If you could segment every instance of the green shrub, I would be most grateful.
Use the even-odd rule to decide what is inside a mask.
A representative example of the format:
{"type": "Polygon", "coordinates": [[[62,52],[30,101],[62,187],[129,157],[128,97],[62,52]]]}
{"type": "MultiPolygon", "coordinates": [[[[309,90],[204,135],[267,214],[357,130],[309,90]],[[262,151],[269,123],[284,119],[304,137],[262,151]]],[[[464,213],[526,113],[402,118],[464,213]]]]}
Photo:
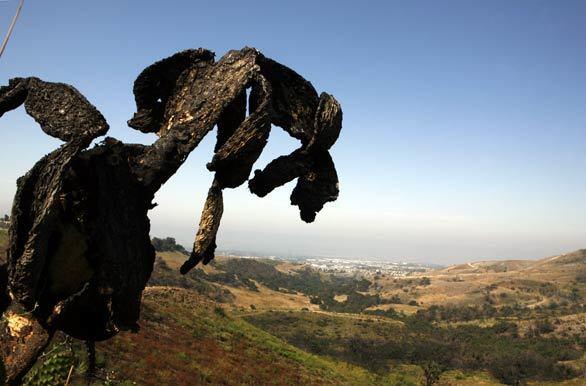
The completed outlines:
{"type": "Polygon", "coordinates": [[[221,306],[216,306],[214,309],[214,313],[219,316],[221,317],[225,317],[227,316],[225,311],[224,308],[220,307],[221,306]]]}

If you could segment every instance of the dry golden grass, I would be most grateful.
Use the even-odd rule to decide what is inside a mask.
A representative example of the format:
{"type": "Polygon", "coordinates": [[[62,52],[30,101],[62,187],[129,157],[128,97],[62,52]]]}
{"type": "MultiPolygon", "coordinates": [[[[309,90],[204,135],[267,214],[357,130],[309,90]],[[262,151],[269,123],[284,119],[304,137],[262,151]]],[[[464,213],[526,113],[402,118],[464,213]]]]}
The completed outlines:
{"type": "Polygon", "coordinates": [[[256,282],[258,292],[241,287],[235,287],[224,285],[222,287],[230,291],[235,297],[232,305],[248,309],[253,305],[256,310],[298,310],[305,308],[312,310],[319,310],[318,306],[310,303],[308,297],[302,294],[288,294],[272,290],[256,282]]]}
{"type": "Polygon", "coordinates": [[[346,302],[348,299],[348,295],[343,294],[341,295],[336,295],[334,296],[334,300],[341,303],[346,302]]]}
{"type": "Polygon", "coordinates": [[[283,261],[275,265],[275,268],[280,271],[286,274],[290,274],[294,275],[298,274],[298,270],[303,268],[306,266],[303,264],[288,262],[283,261]]]}
{"type": "Polygon", "coordinates": [[[381,310],[385,311],[389,309],[393,309],[398,312],[403,313],[406,315],[411,315],[417,312],[421,307],[408,305],[406,304],[380,304],[382,305],[378,305],[367,308],[366,310],[369,311],[377,310],[381,310]]]}
{"type": "Polygon", "coordinates": [[[445,372],[441,375],[439,380],[437,381],[436,385],[441,386],[492,386],[503,385],[485,372],[481,372],[469,373],[465,374],[459,370],[453,370],[445,372]]]}
{"type": "Polygon", "coordinates": [[[414,300],[424,307],[435,305],[479,305],[485,302],[486,296],[490,296],[496,306],[510,305],[516,301],[531,308],[545,305],[558,299],[541,295],[537,289],[539,286],[553,284],[562,291],[567,291],[572,287],[577,286],[581,294],[586,298],[586,285],[576,283],[576,275],[581,272],[586,273],[586,250],[580,250],[575,252],[534,261],[528,260],[488,261],[462,264],[404,278],[381,278],[376,281],[382,297],[389,298],[395,295],[400,297],[404,303],[414,300]],[[426,286],[420,285],[419,282],[424,275],[431,279],[431,284],[426,286]]]}

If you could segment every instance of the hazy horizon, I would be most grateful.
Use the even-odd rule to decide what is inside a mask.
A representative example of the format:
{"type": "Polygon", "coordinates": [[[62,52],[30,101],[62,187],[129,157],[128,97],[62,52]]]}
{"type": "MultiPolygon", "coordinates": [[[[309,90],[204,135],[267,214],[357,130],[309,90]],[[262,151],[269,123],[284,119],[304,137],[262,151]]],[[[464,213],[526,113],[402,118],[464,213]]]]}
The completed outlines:
{"type": "MultiPolygon", "coordinates": [[[[391,259],[443,264],[490,259],[537,259],[586,247],[586,178],[583,171],[586,164],[586,53],[581,42],[586,34],[586,2],[577,1],[554,3],[543,1],[446,2],[383,2],[367,6],[348,1],[297,2],[293,4],[209,2],[198,4],[185,1],[131,4],[110,1],[83,3],[70,0],[58,2],[26,2],[10,43],[0,61],[0,85],[17,76],[37,76],[45,80],[73,84],[104,114],[111,127],[108,135],[127,142],[150,143],[156,138],[128,128],[125,123],[135,110],[131,84],[144,67],[179,50],[202,47],[213,50],[219,59],[227,50],[251,46],[300,73],[318,89],[334,94],[344,108],[342,136],[331,151],[340,179],[340,198],[324,207],[312,225],[300,221],[297,208],[289,205],[291,183],[261,199],[249,193],[246,185],[224,191],[225,210],[218,236],[218,250],[247,250],[282,255],[313,255],[391,259]]],[[[157,207],[150,212],[153,237],[171,236],[187,247],[191,245],[212,175],[204,166],[212,158],[215,135],[212,131],[156,196],[157,207]]],[[[18,178],[29,170],[41,157],[61,144],[45,134],[21,108],[0,118],[0,214],[9,213],[18,178]]],[[[298,147],[298,143],[279,128],[273,128],[268,145],[254,169],[298,147]]],[[[0,2],[0,30],[3,34],[14,12],[16,1],[0,2]]]]}

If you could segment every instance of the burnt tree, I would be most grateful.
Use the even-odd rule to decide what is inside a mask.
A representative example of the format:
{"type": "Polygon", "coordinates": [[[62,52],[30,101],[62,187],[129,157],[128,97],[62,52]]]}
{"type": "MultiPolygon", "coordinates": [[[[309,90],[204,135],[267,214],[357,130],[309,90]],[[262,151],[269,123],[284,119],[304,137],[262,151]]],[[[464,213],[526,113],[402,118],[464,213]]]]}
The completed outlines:
{"type": "Polygon", "coordinates": [[[153,268],[155,253],[149,238],[150,223],[147,215],[156,192],[178,169],[206,134],[217,126],[215,153],[207,167],[215,176],[207,197],[191,254],[180,270],[184,274],[200,262],[206,265],[213,257],[223,208],[222,189],[238,187],[249,179],[253,165],[265,146],[272,125],[279,126],[302,144],[291,154],[277,158],[261,170],[256,170],[248,183],[251,192],[262,197],[287,182],[297,179],[290,203],[299,207],[301,219],[311,223],[325,203],[338,197],[338,178],[329,151],[341,131],[342,113],[339,103],[328,93],[318,94],[310,83],[292,70],[264,56],[253,48],[227,52],[217,63],[213,53],[204,49],[182,51],[148,67],[135,79],[134,90],[137,111],[127,125],[146,133],[157,133],[158,139],[150,146],[126,144],[108,136],[95,147],[87,149],[94,139],[106,134],[109,127],[101,113],[74,88],[65,84],[45,82],[37,78],[16,78],[0,89],[0,115],[23,104],[44,132],[65,142],[63,146],[44,157],[24,176],[18,180],[9,231],[10,242],[5,265],[0,267],[0,302],[4,316],[0,334],[0,357],[4,359],[8,382],[16,382],[31,365],[56,330],[90,342],[108,339],[121,330],[137,331],[141,296],[153,268]]]}

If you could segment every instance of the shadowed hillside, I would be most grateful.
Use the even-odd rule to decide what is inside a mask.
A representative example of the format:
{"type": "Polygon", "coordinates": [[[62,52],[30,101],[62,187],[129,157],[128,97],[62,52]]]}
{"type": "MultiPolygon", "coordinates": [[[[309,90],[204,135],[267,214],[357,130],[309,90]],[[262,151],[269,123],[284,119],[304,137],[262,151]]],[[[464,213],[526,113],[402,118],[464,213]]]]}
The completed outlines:
{"type": "Polygon", "coordinates": [[[0,229],[0,251],[2,251],[2,254],[1,252],[0,256],[3,260],[4,256],[4,252],[8,245],[8,234],[7,229],[0,229]]]}
{"type": "Polygon", "coordinates": [[[8,234],[7,229],[0,229],[0,264],[4,264],[6,260],[6,250],[8,246],[8,234]]]}

